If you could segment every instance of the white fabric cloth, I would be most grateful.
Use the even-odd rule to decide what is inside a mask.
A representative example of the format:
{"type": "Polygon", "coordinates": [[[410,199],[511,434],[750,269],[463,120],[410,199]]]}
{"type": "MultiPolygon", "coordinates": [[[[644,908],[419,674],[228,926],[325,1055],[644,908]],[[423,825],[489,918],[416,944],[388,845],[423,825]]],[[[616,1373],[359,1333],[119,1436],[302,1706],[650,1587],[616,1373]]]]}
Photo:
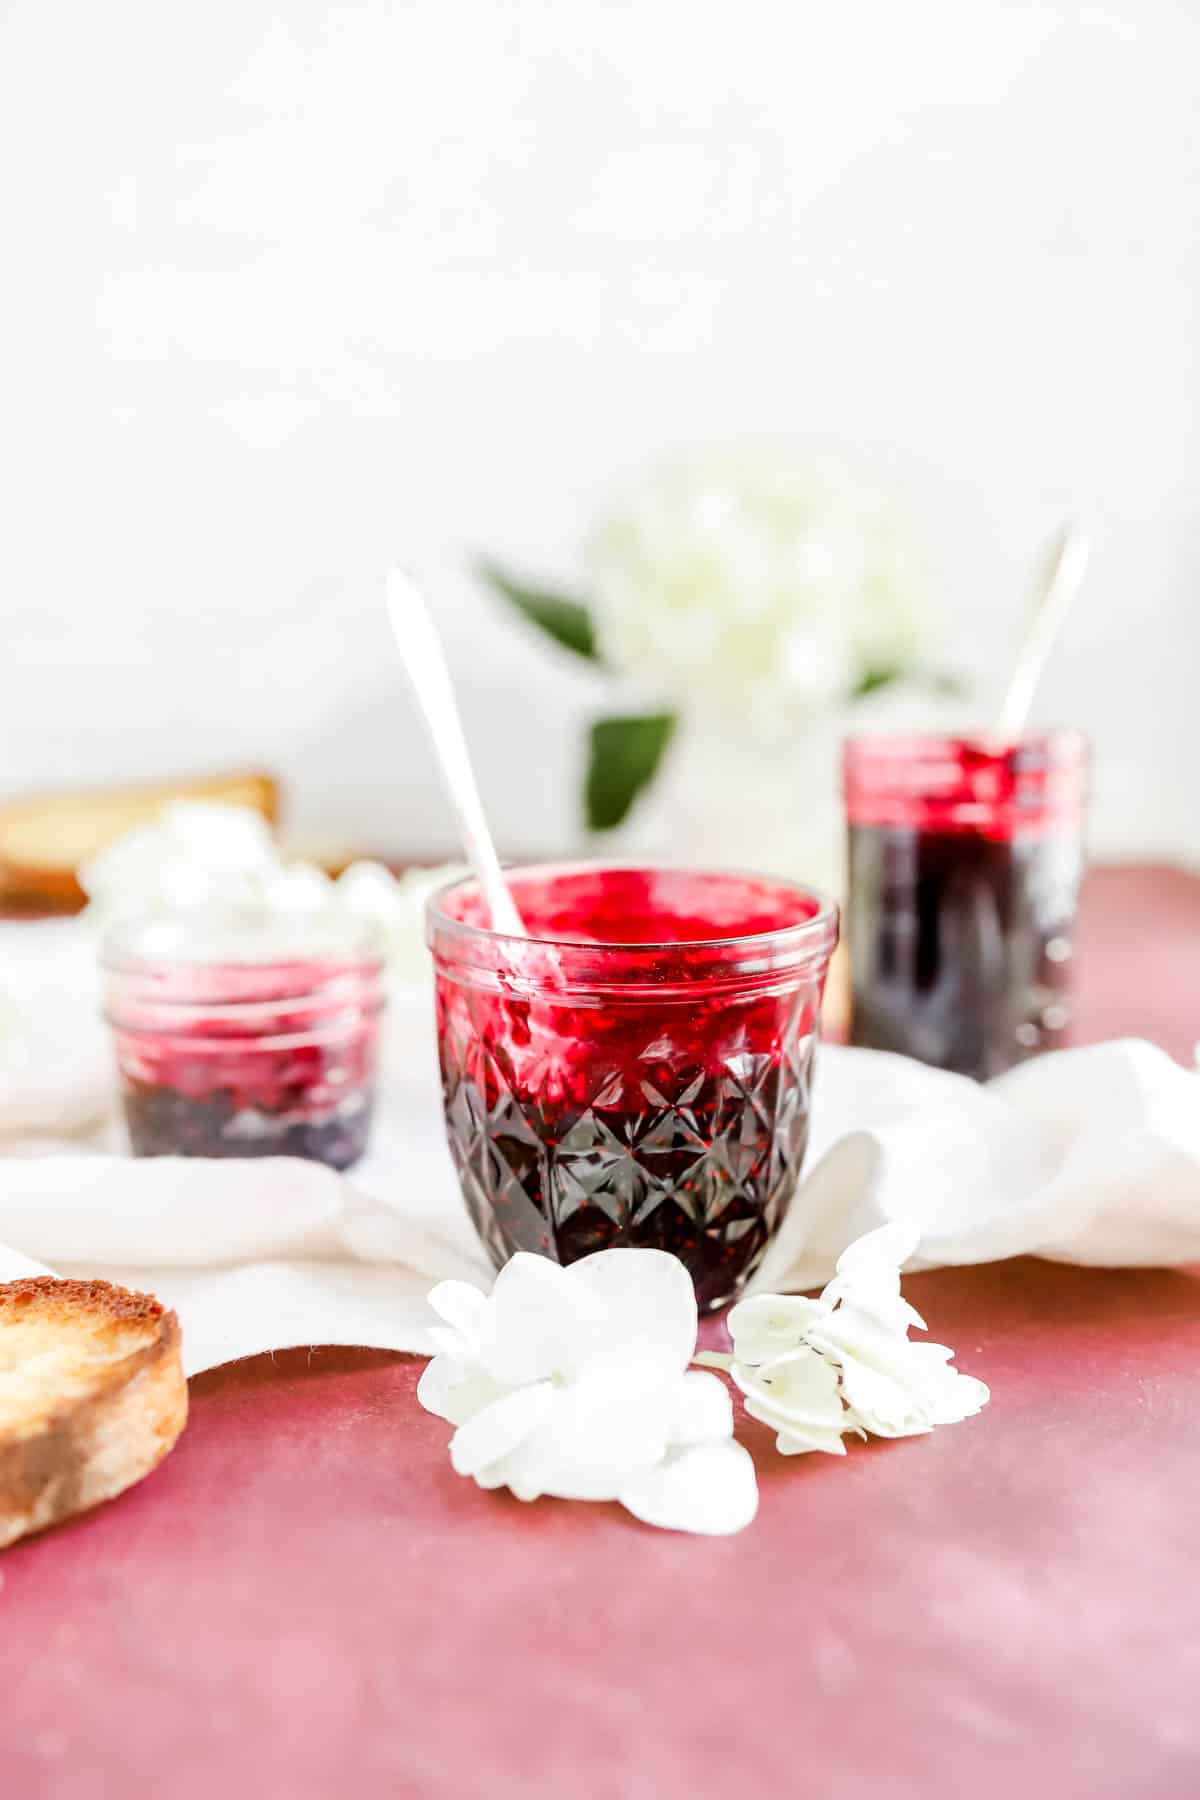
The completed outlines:
{"type": "MultiPolygon", "coordinates": [[[[380,1113],[370,1155],[347,1176],[298,1160],[133,1159],[125,1152],[105,1028],[99,1019],[90,939],[83,925],[74,923],[0,928],[0,1281],[36,1271],[102,1276],[151,1291],[180,1312],[189,1373],[241,1356],[299,1344],[337,1343],[428,1352],[426,1290],[446,1275],[488,1284],[490,1269],[467,1221],[443,1139],[428,992],[416,986],[395,993],[385,1034],[380,1113]]],[[[1200,1078],[1149,1044],[1127,1041],[1049,1055],[983,1087],[893,1055],[823,1046],[815,1092],[812,1143],[800,1189],[754,1284],[757,1289],[793,1290],[823,1283],[847,1243],[891,1218],[912,1221],[923,1233],[917,1266],[981,1262],[1028,1252],[1096,1266],[1200,1262],[1200,1078]]]]}

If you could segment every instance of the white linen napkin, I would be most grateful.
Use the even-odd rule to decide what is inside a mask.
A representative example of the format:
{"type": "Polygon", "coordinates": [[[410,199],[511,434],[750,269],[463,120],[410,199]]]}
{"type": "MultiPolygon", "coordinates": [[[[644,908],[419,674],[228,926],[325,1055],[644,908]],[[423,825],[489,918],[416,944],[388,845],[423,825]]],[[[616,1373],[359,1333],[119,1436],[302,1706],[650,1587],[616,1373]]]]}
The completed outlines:
{"type": "MultiPolygon", "coordinates": [[[[40,1270],[112,1279],[151,1291],[179,1311],[189,1374],[244,1355],[300,1344],[355,1344],[425,1353],[430,1348],[424,1295],[432,1281],[453,1275],[487,1285],[491,1271],[466,1218],[443,1139],[428,991],[417,984],[394,992],[383,1048],[380,1113],[370,1155],[347,1176],[298,1159],[133,1159],[125,1151],[105,1030],[98,1018],[91,943],[85,926],[72,922],[0,930],[0,1281],[40,1270]]],[[[754,1284],[757,1289],[801,1289],[824,1282],[847,1243],[891,1218],[912,1221],[923,1232],[917,1267],[978,1262],[1025,1253],[1102,1266],[1200,1262],[1200,1078],[1146,1042],[1124,1041],[1045,1056],[984,1087],[892,1055],[824,1045],[820,1053],[810,1152],[798,1193],[754,1284]]]]}

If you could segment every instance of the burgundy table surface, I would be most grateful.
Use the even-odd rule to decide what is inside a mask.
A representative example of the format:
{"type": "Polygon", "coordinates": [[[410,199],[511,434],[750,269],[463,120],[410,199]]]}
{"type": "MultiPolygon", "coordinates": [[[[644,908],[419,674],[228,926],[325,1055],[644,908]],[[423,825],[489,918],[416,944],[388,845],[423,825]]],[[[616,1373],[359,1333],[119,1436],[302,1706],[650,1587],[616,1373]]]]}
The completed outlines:
{"type": "MultiPolygon", "coordinates": [[[[417,1408],[413,1360],[332,1349],[255,1359],[195,1381],[190,1430],[164,1468],[116,1504],[0,1556],[0,1797],[88,1800],[160,1791],[171,1800],[555,1796],[621,1800],[753,1794],[981,1800],[994,1796],[1131,1797],[1200,1795],[1200,1276],[1170,1271],[1091,1272],[1025,1261],[913,1278],[907,1287],[932,1326],[994,1390],[984,1416],[924,1439],[852,1448],[846,1459],[777,1457],[767,1431],[748,1429],[763,1492],[759,1521],[734,1540],[701,1540],[643,1529],[615,1507],[520,1503],[457,1480],[444,1454],[449,1429],[417,1408]]],[[[1111,871],[1093,880],[1083,936],[1083,1035],[1142,1032],[1184,1056],[1200,1031],[1200,881],[1167,871],[1111,871]]]]}

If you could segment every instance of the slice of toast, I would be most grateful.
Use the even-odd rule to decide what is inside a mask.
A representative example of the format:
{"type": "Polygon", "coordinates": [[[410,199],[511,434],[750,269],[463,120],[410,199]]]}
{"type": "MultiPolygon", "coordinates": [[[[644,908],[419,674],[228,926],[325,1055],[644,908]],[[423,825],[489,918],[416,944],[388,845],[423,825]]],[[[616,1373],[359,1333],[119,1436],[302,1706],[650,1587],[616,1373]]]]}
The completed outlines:
{"type": "Polygon", "coordinates": [[[33,1277],[0,1284],[0,1548],[115,1496],[148,1474],[170,1452],[187,1421],[187,1388],[181,1365],[179,1321],[155,1299],[104,1282],[33,1277]]]}
{"type": "Polygon", "coordinates": [[[49,910],[75,910],[84,904],[85,896],[75,873],[79,866],[132,829],[154,821],[168,804],[178,801],[206,801],[252,807],[274,824],[278,815],[278,787],[273,778],[261,772],[242,772],[208,778],[102,789],[46,792],[0,803],[0,903],[9,906],[39,907],[49,910]]]}

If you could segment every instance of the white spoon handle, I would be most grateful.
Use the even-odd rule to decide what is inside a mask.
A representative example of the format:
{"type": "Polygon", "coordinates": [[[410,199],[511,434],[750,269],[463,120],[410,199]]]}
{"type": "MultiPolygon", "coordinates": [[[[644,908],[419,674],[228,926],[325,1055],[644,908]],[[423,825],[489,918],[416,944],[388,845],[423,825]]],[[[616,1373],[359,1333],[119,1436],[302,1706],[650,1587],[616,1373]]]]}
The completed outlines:
{"type": "Polygon", "coordinates": [[[406,573],[393,569],[387,580],[387,606],[391,625],[409,681],[428,728],[468,858],[486,899],[493,929],[512,936],[528,936],[503,876],[474,775],[442,645],[432,616],[421,590],[406,573]]]}
{"type": "Polygon", "coordinates": [[[1005,695],[998,722],[998,735],[1007,742],[1017,741],[1024,732],[1036,689],[1047,660],[1069,608],[1082,582],[1090,552],[1090,539],[1082,526],[1070,525],[1062,531],[1050,560],[1043,591],[1035,608],[1026,639],[1005,695]]]}

